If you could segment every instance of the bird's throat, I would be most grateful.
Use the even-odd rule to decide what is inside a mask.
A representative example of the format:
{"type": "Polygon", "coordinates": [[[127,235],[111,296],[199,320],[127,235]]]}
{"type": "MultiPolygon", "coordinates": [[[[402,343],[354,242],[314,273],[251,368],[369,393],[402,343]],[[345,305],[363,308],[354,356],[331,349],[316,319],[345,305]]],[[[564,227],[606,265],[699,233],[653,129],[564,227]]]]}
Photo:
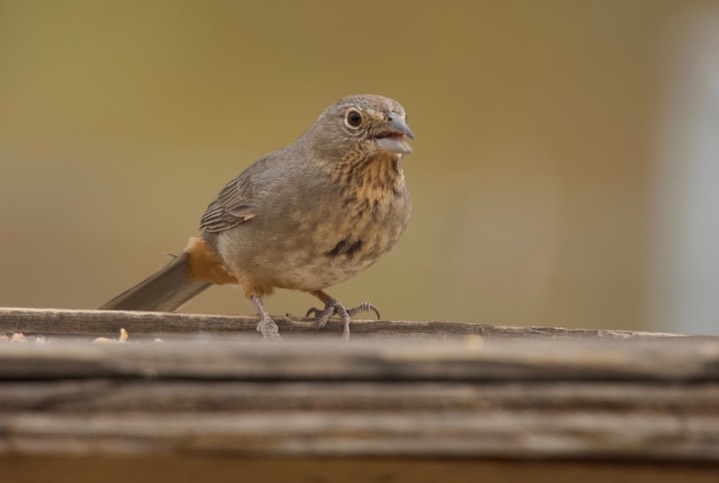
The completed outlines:
{"type": "Polygon", "coordinates": [[[375,200],[380,200],[385,197],[393,195],[402,190],[405,182],[401,164],[401,156],[393,153],[381,153],[362,163],[354,163],[344,167],[340,181],[354,187],[353,192],[358,199],[375,200]]]}

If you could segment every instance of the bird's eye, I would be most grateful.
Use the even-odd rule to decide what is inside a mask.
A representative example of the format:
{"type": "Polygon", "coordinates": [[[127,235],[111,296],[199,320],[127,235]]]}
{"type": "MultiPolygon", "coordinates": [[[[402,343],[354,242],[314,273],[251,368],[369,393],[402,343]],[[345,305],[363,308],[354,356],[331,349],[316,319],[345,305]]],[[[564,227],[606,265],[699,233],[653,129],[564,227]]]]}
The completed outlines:
{"type": "Polygon", "coordinates": [[[360,126],[362,122],[363,118],[361,113],[355,110],[350,110],[346,115],[345,121],[348,126],[352,128],[356,128],[360,126]]]}

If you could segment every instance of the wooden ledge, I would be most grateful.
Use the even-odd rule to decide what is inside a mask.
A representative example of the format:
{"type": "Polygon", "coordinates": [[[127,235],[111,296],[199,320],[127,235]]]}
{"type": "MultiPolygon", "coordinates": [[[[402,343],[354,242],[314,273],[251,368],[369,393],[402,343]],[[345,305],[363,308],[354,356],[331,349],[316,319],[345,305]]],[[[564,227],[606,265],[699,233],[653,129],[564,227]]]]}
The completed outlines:
{"type": "MultiPolygon", "coordinates": [[[[256,331],[257,317],[234,315],[215,315],[151,312],[19,308],[0,308],[0,331],[18,331],[30,335],[57,336],[94,336],[115,334],[122,328],[135,335],[156,336],[171,334],[196,334],[200,333],[233,334],[245,333],[259,336],[256,331]]],[[[521,327],[460,322],[387,320],[353,320],[351,328],[353,336],[368,337],[422,337],[427,336],[436,338],[456,336],[477,335],[486,337],[561,338],[593,338],[606,339],[685,337],[675,334],[616,330],[574,329],[535,326],[521,327]]],[[[336,319],[331,320],[325,329],[318,331],[314,320],[301,317],[274,316],[283,336],[306,335],[341,334],[341,325],[336,319]]]]}
{"type": "Polygon", "coordinates": [[[340,324],[333,324],[327,337],[321,337],[307,319],[278,321],[286,339],[276,343],[263,343],[255,333],[256,318],[119,312],[1,309],[0,329],[26,333],[28,343],[0,343],[0,456],[79,455],[184,458],[328,458],[447,458],[525,461],[608,461],[626,464],[702,465],[719,469],[719,337],[686,337],[632,332],[503,327],[459,323],[360,321],[352,326],[357,337],[347,344],[339,339],[340,324]],[[91,344],[96,335],[113,336],[121,326],[131,333],[127,343],[91,344]]]}

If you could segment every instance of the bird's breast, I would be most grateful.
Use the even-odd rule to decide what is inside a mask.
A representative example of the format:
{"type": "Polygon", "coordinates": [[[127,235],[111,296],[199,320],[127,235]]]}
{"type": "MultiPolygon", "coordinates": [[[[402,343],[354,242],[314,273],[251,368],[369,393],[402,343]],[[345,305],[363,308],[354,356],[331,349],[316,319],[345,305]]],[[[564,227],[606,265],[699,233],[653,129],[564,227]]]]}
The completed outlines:
{"type": "Polygon", "coordinates": [[[403,177],[396,186],[379,190],[366,187],[360,190],[345,190],[337,197],[323,200],[321,214],[315,213],[312,223],[300,223],[302,235],[298,238],[301,242],[284,252],[284,259],[281,264],[286,268],[280,277],[278,285],[307,290],[317,290],[339,283],[363,271],[391,250],[406,228],[411,210],[411,201],[403,177]]]}
{"type": "Polygon", "coordinates": [[[298,177],[302,182],[294,185],[288,196],[275,196],[263,205],[257,216],[248,222],[233,229],[233,233],[222,237],[227,247],[221,252],[231,254],[222,258],[236,261],[237,270],[257,279],[255,283],[265,286],[309,291],[321,289],[337,284],[363,271],[392,249],[406,228],[411,210],[411,201],[400,165],[367,165],[364,171],[345,171],[343,177],[328,180],[319,176],[298,177]]]}

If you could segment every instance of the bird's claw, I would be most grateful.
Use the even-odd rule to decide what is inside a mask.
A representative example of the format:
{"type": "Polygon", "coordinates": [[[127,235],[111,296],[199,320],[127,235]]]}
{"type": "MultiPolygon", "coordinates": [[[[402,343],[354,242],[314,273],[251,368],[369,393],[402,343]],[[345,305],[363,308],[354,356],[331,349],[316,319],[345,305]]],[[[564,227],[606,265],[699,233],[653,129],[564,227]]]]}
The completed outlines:
{"type": "Polygon", "coordinates": [[[347,309],[347,313],[352,317],[358,313],[367,312],[373,311],[379,321],[381,317],[380,313],[376,306],[368,302],[364,302],[352,308],[347,309]]]}
{"type": "Polygon", "coordinates": [[[366,312],[371,311],[375,313],[378,319],[380,318],[379,310],[372,304],[368,302],[364,302],[354,307],[348,309],[343,306],[339,300],[332,298],[326,304],[324,309],[320,309],[312,306],[307,312],[306,317],[317,317],[317,329],[323,329],[326,325],[329,319],[334,315],[339,316],[343,323],[343,339],[349,340],[350,336],[350,317],[362,312],[366,312]]]}
{"type": "Polygon", "coordinates": [[[257,331],[261,333],[263,337],[263,340],[272,341],[281,340],[278,327],[276,323],[273,319],[267,317],[261,319],[257,326],[257,331]]]}

